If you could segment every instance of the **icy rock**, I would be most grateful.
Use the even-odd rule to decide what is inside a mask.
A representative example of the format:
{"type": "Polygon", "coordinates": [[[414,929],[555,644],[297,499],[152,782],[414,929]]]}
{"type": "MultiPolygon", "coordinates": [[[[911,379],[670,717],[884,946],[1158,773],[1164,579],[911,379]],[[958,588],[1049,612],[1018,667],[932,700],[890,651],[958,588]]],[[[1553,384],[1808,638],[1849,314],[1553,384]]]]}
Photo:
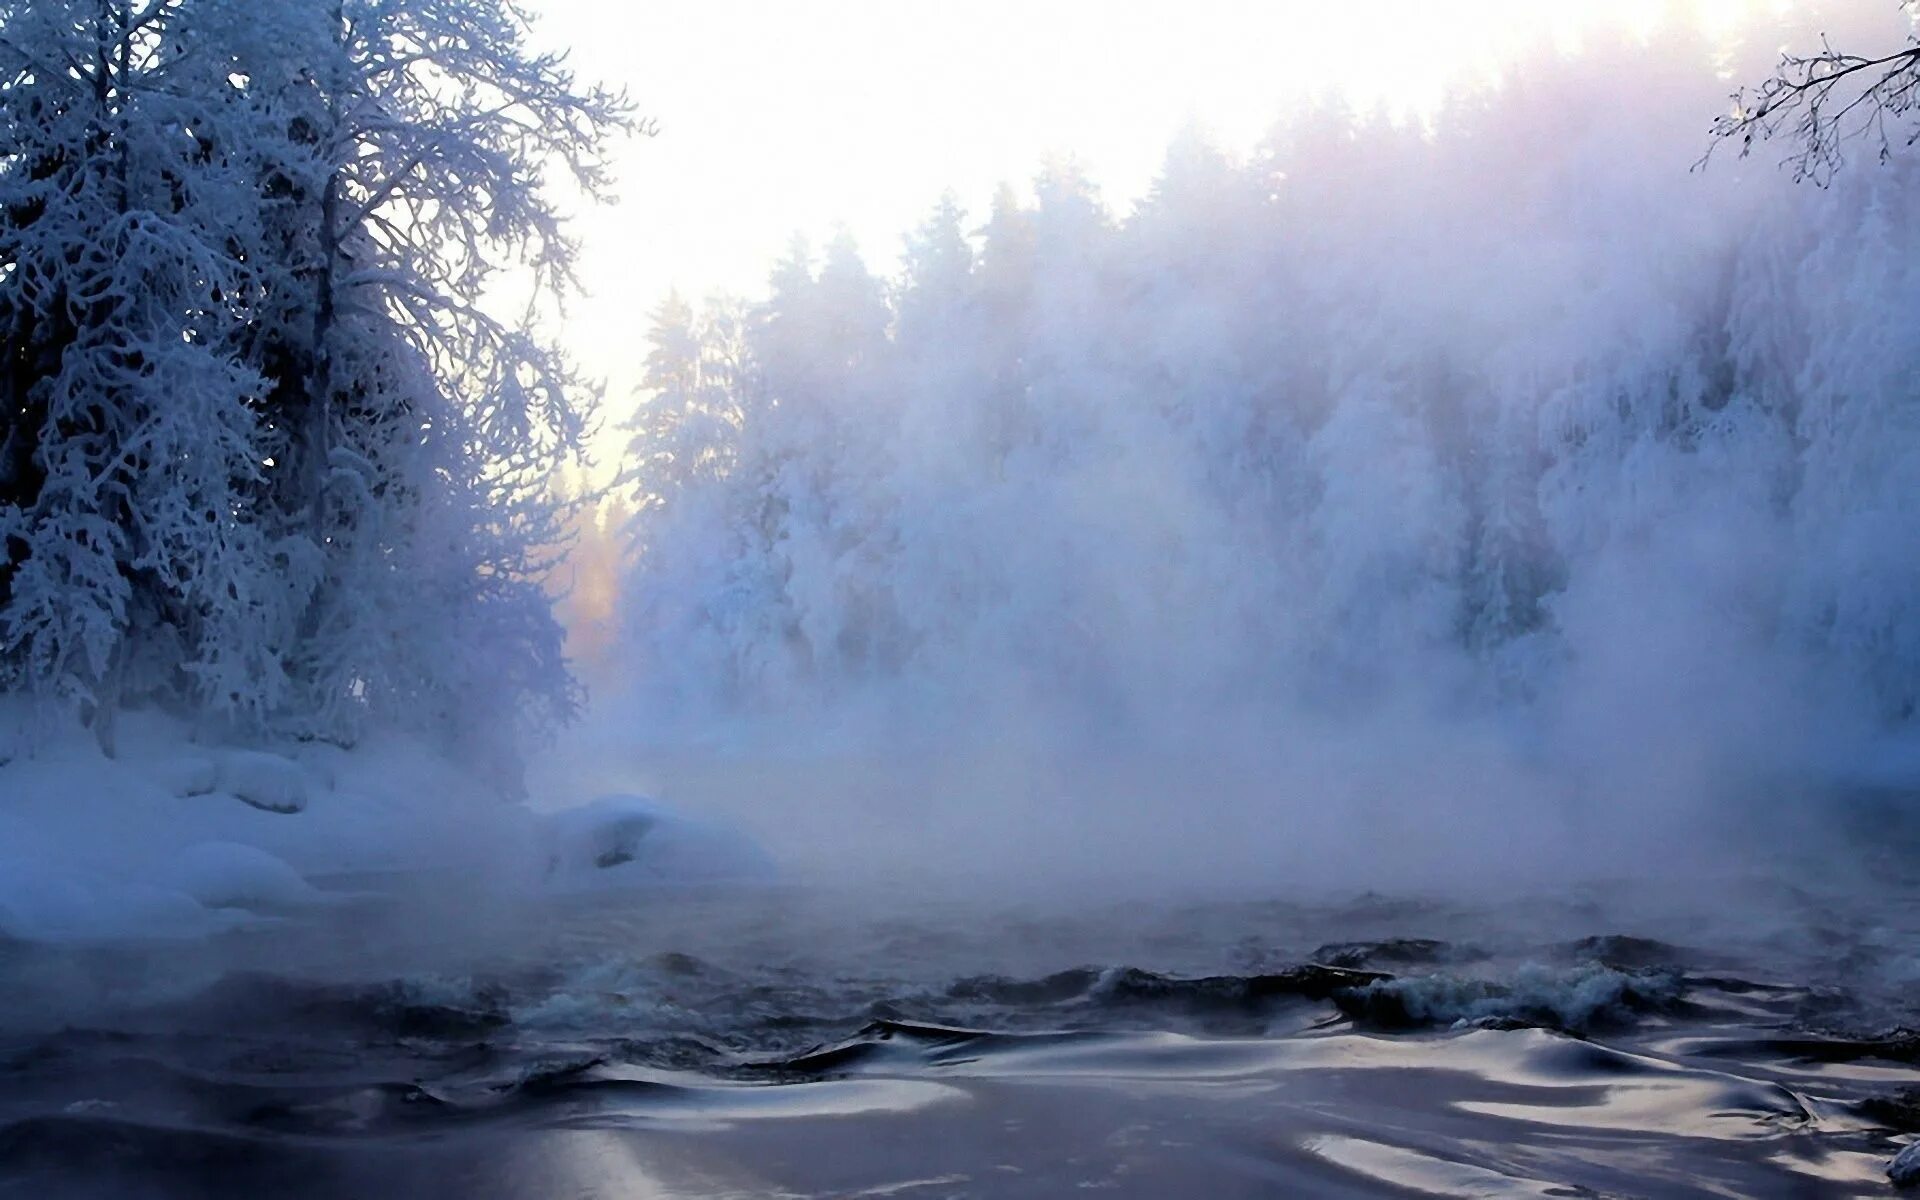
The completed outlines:
{"type": "Polygon", "coordinates": [[[1887,1169],[1888,1177],[1895,1186],[1906,1188],[1920,1184],[1920,1141],[1907,1146],[1893,1158],[1887,1169]]]}
{"type": "Polygon", "coordinates": [[[1469,1027],[1514,1028],[1533,1026],[1577,1033],[1610,1024],[1631,1022],[1641,1014],[1671,1009],[1685,994],[1685,978],[1672,972],[1627,972],[1597,965],[1558,970],[1525,963],[1505,980],[1440,973],[1386,980],[1334,993],[1334,1002],[1353,1019],[1382,1027],[1403,1029],[1438,1026],[1469,1027]]]}
{"type": "Polygon", "coordinates": [[[183,852],[170,871],[170,881],[200,904],[210,908],[285,909],[312,905],[321,895],[284,860],[255,847],[225,841],[199,843],[183,852]]]}
{"type": "Polygon", "coordinates": [[[218,789],[230,793],[245,803],[269,812],[288,814],[302,812],[308,805],[307,775],[299,764],[282,756],[264,752],[240,750],[224,752],[218,763],[218,789]]]}
{"type": "Polygon", "coordinates": [[[548,877],[556,882],[578,886],[617,886],[624,883],[681,883],[762,878],[772,873],[771,862],[761,848],[744,834],[720,824],[682,815],[654,800],[642,796],[618,794],[600,797],[587,805],[549,815],[548,877]]]}

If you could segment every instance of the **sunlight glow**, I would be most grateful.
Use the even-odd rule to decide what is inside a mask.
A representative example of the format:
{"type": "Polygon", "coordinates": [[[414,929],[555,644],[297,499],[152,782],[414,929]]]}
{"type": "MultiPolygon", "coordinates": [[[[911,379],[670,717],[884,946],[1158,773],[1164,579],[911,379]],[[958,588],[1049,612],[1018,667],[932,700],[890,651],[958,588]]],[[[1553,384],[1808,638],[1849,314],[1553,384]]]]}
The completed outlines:
{"type": "Polygon", "coordinates": [[[1733,39],[1748,16],[1785,6],[1777,0],[1382,0],[1369,3],[1111,0],[981,1],[963,6],[853,0],[777,6],[753,0],[669,0],[636,8],[618,0],[536,0],[542,41],[567,48],[581,74],[624,85],[662,131],[621,151],[622,205],[583,214],[588,299],[572,308],[567,339],[591,374],[607,379],[610,424],[627,411],[647,313],[672,287],[695,297],[718,289],[753,295],[796,230],[818,243],[841,223],[855,235],[875,269],[891,270],[903,235],[948,188],[978,217],[999,182],[1023,186],[1049,154],[1071,153],[1121,213],[1146,188],[1173,133],[1196,122],[1228,150],[1248,152],[1287,111],[1328,98],[1404,120],[1429,120],[1452,91],[1496,84],[1504,66],[1527,54],[1576,51],[1590,37],[1623,31],[1643,40],[1680,30],[1733,39]]]}

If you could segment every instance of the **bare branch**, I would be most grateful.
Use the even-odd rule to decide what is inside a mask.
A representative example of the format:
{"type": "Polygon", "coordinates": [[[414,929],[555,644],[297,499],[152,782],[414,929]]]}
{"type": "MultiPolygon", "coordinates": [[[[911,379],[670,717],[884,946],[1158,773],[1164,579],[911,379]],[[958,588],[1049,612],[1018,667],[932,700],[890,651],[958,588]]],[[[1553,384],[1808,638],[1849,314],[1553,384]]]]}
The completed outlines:
{"type": "MultiPolygon", "coordinates": [[[[1743,87],[1731,96],[1731,110],[1713,121],[1708,149],[1696,166],[1705,164],[1719,143],[1735,142],[1743,159],[1759,144],[1783,135],[1793,147],[1782,163],[1791,167],[1795,178],[1825,186],[1843,163],[1847,146],[1858,139],[1873,147],[1882,162],[1891,154],[1895,138],[1892,127],[1911,114],[1920,100],[1920,39],[1886,55],[1866,56],[1835,50],[1823,36],[1819,53],[1808,55],[1783,54],[1774,76],[1753,87],[1743,87]]],[[[1918,133],[1908,135],[1903,142],[1910,145],[1918,133]]]]}

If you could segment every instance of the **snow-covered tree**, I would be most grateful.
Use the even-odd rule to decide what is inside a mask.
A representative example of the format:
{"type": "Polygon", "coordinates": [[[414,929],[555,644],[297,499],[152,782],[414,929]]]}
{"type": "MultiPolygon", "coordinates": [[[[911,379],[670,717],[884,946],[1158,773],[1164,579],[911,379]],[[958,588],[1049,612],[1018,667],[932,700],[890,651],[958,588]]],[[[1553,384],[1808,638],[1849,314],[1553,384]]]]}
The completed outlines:
{"type": "MultiPolygon", "coordinates": [[[[1581,102],[1646,54],[1623,45],[1511,72],[1499,91],[1452,107],[1428,130],[1328,107],[1303,113],[1243,162],[1183,133],[1142,203],[1116,218],[1071,164],[1050,165],[1027,197],[1003,188],[971,233],[950,198],[911,237],[885,312],[850,250],[791,254],[775,268],[768,302],[742,314],[743,368],[722,385],[731,453],[687,497],[639,516],[632,624],[679,698],[781,710],[912,695],[902,712],[984,712],[1029,699],[1103,723],[1339,701],[1359,708],[1534,703],[1550,719],[1558,685],[1582,675],[1702,703],[1722,660],[1758,647],[1875,700],[1880,715],[1911,720],[1920,634],[1906,534],[1913,522],[1912,355],[1895,322],[1860,319],[1911,308],[1907,212],[1917,180],[1900,166],[1821,191],[1689,171],[1698,128],[1678,102],[1613,111],[1581,102]]],[[[1657,87],[1711,104],[1718,83],[1705,46],[1663,48],[1657,87]]],[[[665,371],[656,383],[663,414],[680,385],[665,371]]]]}
{"type": "Polygon", "coordinates": [[[6,344],[7,473],[0,511],[8,549],[0,584],[0,643],[13,683],[90,711],[104,742],[123,691],[183,690],[209,709],[254,715],[277,702],[284,675],[268,628],[285,609],[284,586],[298,587],[299,563],[273,564],[275,535],[253,519],[262,470],[253,402],[263,381],[235,344],[246,295],[261,284],[252,249],[255,185],[245,153],[230,152],[217,140],[246,125],[213,35],[193,28],[179,3],[124,0],[115,3],[31,4],[0,15],[7,74],[0,100],[8,156],[0,168],[1,323],[6,344]]]}
{"type": "Polygon", "coordinates": [[[627,120],[619,98],[577,86],[558,58],[529,50],[527,21],[514,6],[461,0],[313,0],[265,6],[230,0],[9,0],[0,19],[0,313],[7,429],[0,487],[0,655],[8,684],[89,710],[104,738],[121,695],[157,699],[233,725],[348,737],[373,713],[480,729],[521,709],[563,711],[570,701],[558,630],[537,582],[561,530],[554,472],[579,449],[587,394],[558,352],[484,302],[509,267],[543,297],[565,292],[572,252],[541,172],[559,163],[590,193],[606,183],[597,147],[627,120]]]}

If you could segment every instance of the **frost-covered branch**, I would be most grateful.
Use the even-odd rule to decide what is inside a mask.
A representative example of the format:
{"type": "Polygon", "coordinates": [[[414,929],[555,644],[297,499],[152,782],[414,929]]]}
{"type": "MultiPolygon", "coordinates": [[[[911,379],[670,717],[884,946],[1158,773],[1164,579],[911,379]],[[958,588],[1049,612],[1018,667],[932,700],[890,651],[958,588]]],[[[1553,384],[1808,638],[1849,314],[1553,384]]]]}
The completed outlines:
{"type": "Polygon", "coordinates": [[[1744,158],[1759,143],[1783,136],[1791,146],[1785,162],[1791,165],[1795,178],[1825,185],[1843,163],[1848,145],[1856,141],[1867,143],[1884,163],[1896,145],[1911,145],[1920,135],[1920,129],[1905,128],[1920,98],[1920,40],[1887,54],[1868,56],[1837,50],[1822,38],[1821,50],[1811,55],[1783,54],[1775,74],[1755,87],[1743,88],[1731,97],[1731,110],[1714,121],[1711,132],[1714,142],[1734,142],[1744,158]]]}

